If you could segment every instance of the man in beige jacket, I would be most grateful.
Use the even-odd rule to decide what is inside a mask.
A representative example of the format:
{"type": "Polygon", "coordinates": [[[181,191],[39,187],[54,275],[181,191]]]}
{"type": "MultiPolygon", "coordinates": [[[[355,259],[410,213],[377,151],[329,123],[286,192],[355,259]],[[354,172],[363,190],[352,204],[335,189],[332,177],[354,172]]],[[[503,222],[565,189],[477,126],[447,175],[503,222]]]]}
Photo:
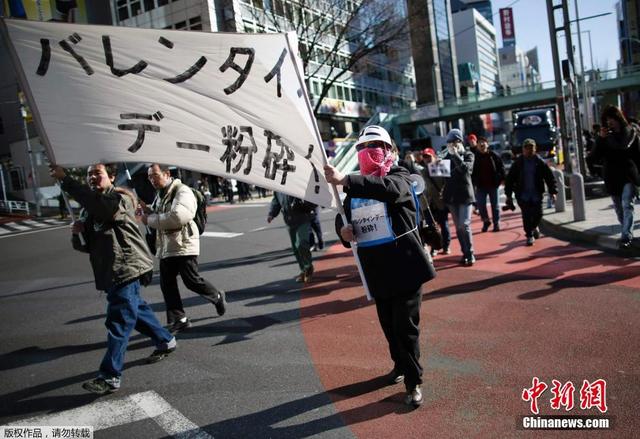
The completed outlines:
{"type": "Polygon", "coordinates": [[[141,202],[143,213],[141,218],[143,223],[156,230],[156,255],[160,261],[160,283],[167,310],[167,321],[171,332],[176,333],[192,325],[186,316],[178,288],[177,279],[178,273],[187,288],[197,293],[214,304],[219,315],[223,315],[226,310],[225,292],[218,289],[199,275],[197,257],[200,251],[199,232],[194,220],[197,208],[197,200],[191,189],[176,178],[171,178],[169,167],[153,163],[148,169],[148,179],[157,191],[156,197],[150,209],[141,202]]]}

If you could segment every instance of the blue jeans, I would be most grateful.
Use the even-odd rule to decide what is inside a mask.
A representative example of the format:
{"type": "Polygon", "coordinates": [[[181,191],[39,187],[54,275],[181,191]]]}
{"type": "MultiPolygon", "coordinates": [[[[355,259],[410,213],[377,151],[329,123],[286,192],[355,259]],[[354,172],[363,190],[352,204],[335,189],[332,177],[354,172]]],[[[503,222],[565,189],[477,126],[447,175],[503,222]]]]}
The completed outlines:
{"type": "Polygon", "coordinates": [[[476,190],[476,204],[483,222],[488,224],[489,218],[486,205],[488,196],[491,205],[493,225],[498,227],[500,219],[500,207],[498,201],[498,187],[492,188],[478,188],[476,190]]]}
{"type": "Polygon", "coordinates": [[[622,227],[621,236],[622,241],[631,241],[633,238],[634,210],[634,199],[638,193],[637,188],[632,183],[628,183],[623,188],[622,195],[612,195],[611,197],[614,204],[614,207],[618,220],[622,227]]]}
{"type": "Polygon", "coordinates": [[[106,379],[119,378],[122,373],[125,353],[127,348],[130,335],[134,328],[139,332],[151,338],[158,349],[166,349],[173,336],[162,326],[149,306],[140,296],[140,283],[138,279],[116,286],[106,290],[108,304],[105,325],[108,331],[107,350],[99,368],[99,376],[106,379]]]}
{"type": "Polygon", "coordinates": [[[456,204],[454,205],[447,205],[448,209],[451,213],[453,221],[456,227],[456,231],[463,255],[465,258],[469,258],[474,254],[472,234],[470,226],[471,222],[472,204],[456,204]]]}

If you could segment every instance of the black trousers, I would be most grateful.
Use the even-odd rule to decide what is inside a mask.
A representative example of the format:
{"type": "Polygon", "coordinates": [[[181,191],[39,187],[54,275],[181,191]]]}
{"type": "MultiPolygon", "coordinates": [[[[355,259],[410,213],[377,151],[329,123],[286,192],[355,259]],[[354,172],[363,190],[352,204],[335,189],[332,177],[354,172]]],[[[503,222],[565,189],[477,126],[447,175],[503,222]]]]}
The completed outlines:
{"type": "Polygon", "coordinates": [[[423,368],[420,364],[419,330],[421,298],[421,287],[415,292],[407,296],[385,300],[376,299],[376,307],[380,324],[387,340],[389,347],[390,355],[396,369],[405,375],[404,383],[407,390],[411,390],[417,385],[422,383],[423,368]]]}
{"type": "Polygon", "coordinates": [[[521,210],[523,226],[527,239],[533,235],[533,232],[539,225],[543,215],[542,201],[526,201],[518,200],[518,204],[521,210]]]}
{"type": "Polygon", "coordinates": [[[180,275],[186,287],[190,290],[202,296],[206,299],[215,304],[218,300],[220,291],[214,286],[199,275],[198,270],[197,255],[186,256],[168,257],[160,260],[160,284],[166,307],[167,319],[168,325],[176,321],[185,317],[185,313],[179,291],[177,280],[178,273],[180,275]]]}

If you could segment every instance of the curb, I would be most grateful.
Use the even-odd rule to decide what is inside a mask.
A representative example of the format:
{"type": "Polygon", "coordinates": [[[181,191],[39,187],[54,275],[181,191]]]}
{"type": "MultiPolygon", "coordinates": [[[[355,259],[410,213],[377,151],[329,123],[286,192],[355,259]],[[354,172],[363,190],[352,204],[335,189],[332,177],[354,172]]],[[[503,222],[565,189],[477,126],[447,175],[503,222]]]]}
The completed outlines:
{"type": "Polygon", "coordinates": [[[577,243],[585,244],[596,247],[608,253],[612,253],[623,257],[640,258],[640,242],[636,238],[632,243],[632,247],[627,250],[621,250],[618,246],[618,238],[613,236],[584,230],[571,224],[558,224],[548,220],[543,217],[540,224],[541,231],[545,234],[561,240],[577,243]]]}

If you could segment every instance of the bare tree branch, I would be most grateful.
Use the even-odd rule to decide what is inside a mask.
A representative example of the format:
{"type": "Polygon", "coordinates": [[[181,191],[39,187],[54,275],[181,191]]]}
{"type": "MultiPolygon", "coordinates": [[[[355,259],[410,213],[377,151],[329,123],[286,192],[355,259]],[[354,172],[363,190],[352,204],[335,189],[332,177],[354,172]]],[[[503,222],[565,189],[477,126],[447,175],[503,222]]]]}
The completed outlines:
{"type": "Polygon", "coordinates": [[[307,85],[312,77],[321,83],[321,89],[314,108],[314,113],[317,117],[323,99],[328,96],[329,91],[336,81],[347,79],[349,74],[355,77],[365,74],[369,64],[376,64],[377,55],[384,54],[396,47],[406,47],[409,38],[407,18],[399,11],[396,3],[383,0],[270,0],[266,3],[269,7],[265,11],[253,9],[253,19],[265,28],[272,28],[279,32],[292,30],[296,32],[300,45],[300,55],[307,85]]]}

